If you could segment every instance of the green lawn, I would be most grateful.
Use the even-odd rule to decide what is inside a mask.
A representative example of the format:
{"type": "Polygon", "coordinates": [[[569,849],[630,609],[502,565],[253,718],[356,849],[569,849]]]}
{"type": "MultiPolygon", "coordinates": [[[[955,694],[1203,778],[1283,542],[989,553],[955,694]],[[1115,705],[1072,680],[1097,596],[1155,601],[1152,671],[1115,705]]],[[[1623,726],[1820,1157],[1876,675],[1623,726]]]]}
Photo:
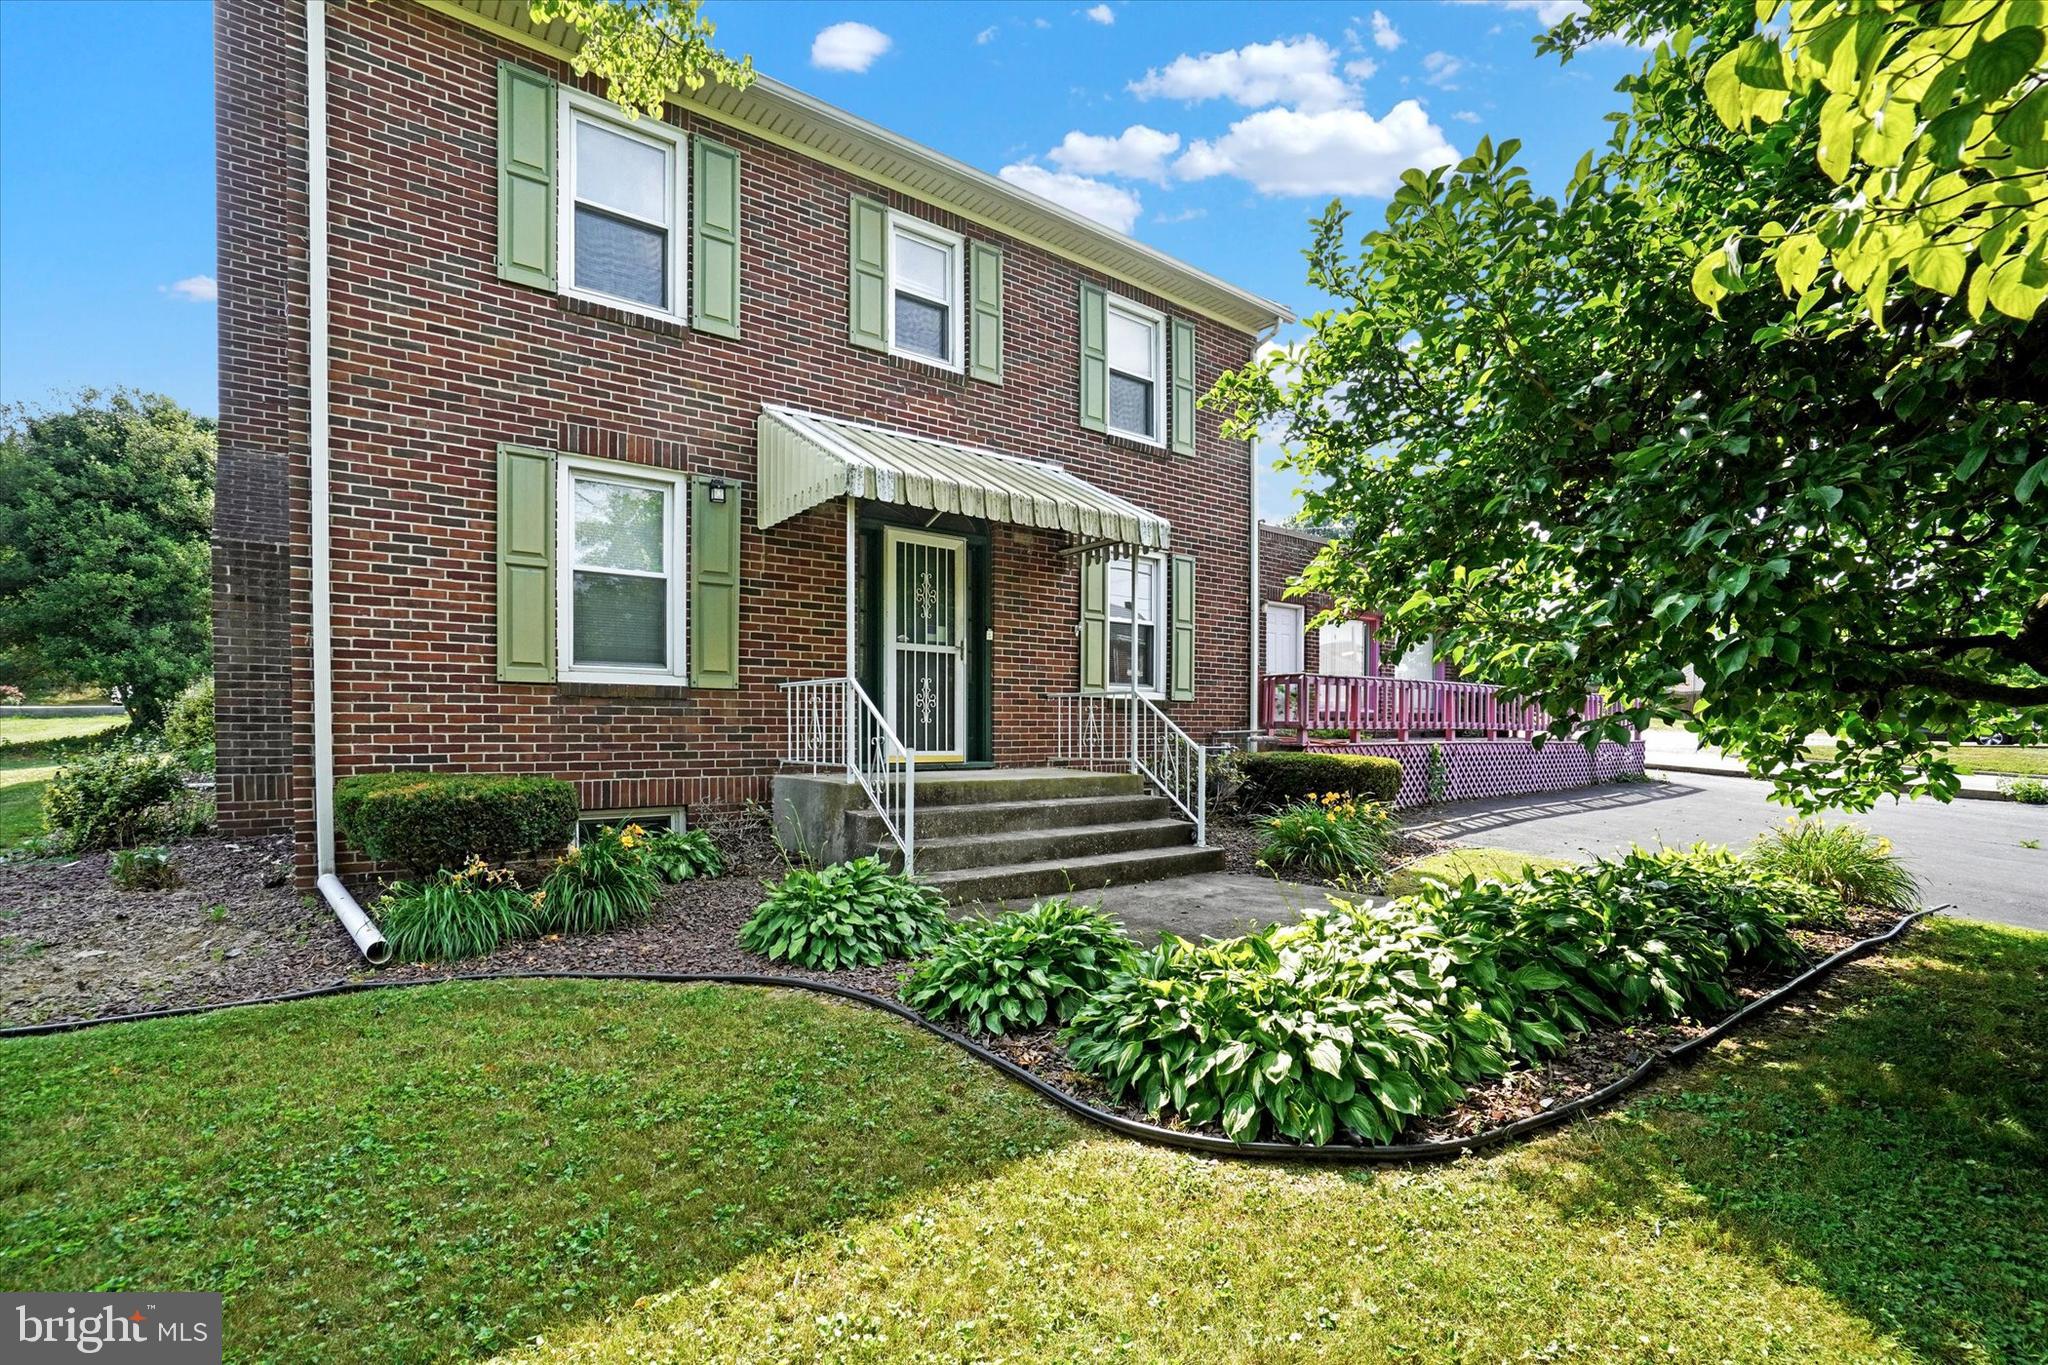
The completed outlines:
{"type": "Polygon", "coordinates": [[[43,787],[56,770],[55,756],[49,751],[53,741],[66,741],[113,731],[127,724],[123,716],[51,717],[0,716],[0,849],[11,848],[29,838],[42,834],[46,829],[41,807],[43,787]]]}
{"type": "Polygon", "coordinates": [[[1568,860],[1482,847],[1453,847],[1397,870],[1386,879],[1385,894],[1391,896],[1407,895],[1419,889],[1426,876],[1455,883],[1467,876],[1517,880],[1526,866],[1540,872],[1571,865],[1568,860]]]}
{"type": "Polygon", "coordinates": [[[0,716],[0,753],[13,746],[47,744],[51,741],[73,739],[84,736],[97,735],[123,727],[128,723],[125,716],[115,715],[60,717],[23,716],[0,716]]]}
{"type": "MultiPolygon", "coordinates": [[[[1972,774],[2048,776],[2048,746],[2005,746],[1999,747],[1974,745],[1946,748],[1941,753],[1959,772],[1972,774]]],[[[1831,746],[1809,746],[1805,751],[1807,759],[1831,759],[1835,753],[1831,746]]]]}
{"type": "Polygon", "coordinates": [[[520,1349],[538,1360],[1567,1360],[2043,1359],[2048,1351],[2048,937],[1951,922],[1917,932],[1898,956],[1849,970],[1826,1013],[1804,1012],[1604,1117],[1492,1155],[1445,1166],[1341,1170],[1225,1162],[1143,1146],[1090,1131],[933,1039],[855,1006],[750,990],[567,982],[474,984],[355,996],[0,1045],[0,1288],[223,1288],[229,1358],[420,1360],[520,1349]]]}

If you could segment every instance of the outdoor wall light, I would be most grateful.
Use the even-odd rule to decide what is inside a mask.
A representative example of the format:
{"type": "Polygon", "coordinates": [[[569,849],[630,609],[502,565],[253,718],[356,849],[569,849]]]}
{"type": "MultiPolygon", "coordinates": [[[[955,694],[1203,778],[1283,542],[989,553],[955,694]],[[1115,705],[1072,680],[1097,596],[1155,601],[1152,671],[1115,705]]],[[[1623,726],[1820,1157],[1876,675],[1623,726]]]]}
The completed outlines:
{"type": "Polygon", "coordinates": [[[727,483],[722,479],[715,479],[708,485],[708,493],[709,501],[714,504],[723,504],[727,497],[727,483]]]}

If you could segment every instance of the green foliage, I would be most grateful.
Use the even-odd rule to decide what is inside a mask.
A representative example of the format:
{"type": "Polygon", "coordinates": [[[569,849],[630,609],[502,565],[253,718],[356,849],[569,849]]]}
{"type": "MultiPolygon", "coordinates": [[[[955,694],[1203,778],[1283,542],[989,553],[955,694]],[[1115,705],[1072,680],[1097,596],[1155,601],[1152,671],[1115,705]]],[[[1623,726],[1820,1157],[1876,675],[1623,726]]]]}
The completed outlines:
{"type": "Polygon", "coordinates": [[[504,943],[534,934],[539,930],[537,898],[520,890],[510,872],[488,866],[480,859],[473,859],[460,870],[440,869],[421,883],[395,882],[372,908],[396,959],[411,962],[456,960],[484,955],[504,943]]]}
{"type": "Polygon", "coordinates": [[[1448,782],[1448,767],[1442,744],[1430,743],[1427,753],[1425,786],[1427,803],[1433,805],[1442,804],[1446,797],[1448,782]]]}
{"type": "MultiPolygon", "coordinates": [[[[1851,199],[1816,161],[1827,135],[1819,91],[1791,99],[1773,123],[1729,128],[1705,94],[1709,71],[1758,35],[1751,6],[1598,0],[1579,30],[1641,38],[1668,30],[1646,68],[1621,82],[1629,103],[1606,147],[1586,154],[1560,196],[1536,192],[1512,142],[1483,141],[1459,165],[1406,172],[1379,225],[1355,234],[1340,203],[1323,214],[1308,253],[1310,284],[1335,299],[1295,346],[1223,379],[1205,401],[1228,410],[1234,435],[1278,429],[1284,462],[1304,477],[1306,518],[1336,531],[1305,577],[1343,613],[1384,606],[1389,649],[1430,636],[1460,669],[1566,717],[1594,690],[1634,704],[1579,738],[1625,740],[1629,727],[1680,712],[1671,692],[1689,666],[1703,680],[1692,729],[1806,806],[1866,806],[1883,793],[1958,789],[1939,737],[2000,730],[2021,743],[2048,738],[2048,406],[2048,350],[2015,319],[1914,282],[1915,247],[1875,328],[1863,295],[1816,283],[1795,297],[1745,283],[1771,270],[1754,249],[1721,249],[1776,222],[1792,237],[1851,199]],[[1843,749],[1810,761],[1802,750],[1813,731],[1837,733],[1843,749]],[[1703,277],[1730,290],[1708,314],[1692,294],[1703,277]]],[[[1935,6],[1902,6],[1872,32],[1932,22],[1935,6]]],[[[1859,82],[1905,49],[1855,52],[1859,82]]],[[[2024,252],[2048,265],[2048,234],[2033,233],[2024,252]]],[[[1889,129],[1915,128],[1911,107],[1885,117],[1889,129]]],[[[1950,86],[1943,101],[1998,99],[1950,86]]],[[[1871,4],[1840,7],[1860,27],[1871,4]]],[[[2017,239],[1985,247],[2011,257],[2017,239]]]]}
{"type": "Polygon", "coordinates": [[[194,682],[178,695],[164,717],[163,734],[166,745],[195,769],[212,770],[211,758],[215,745],[214,682],[210,675],[194,682]]]}
{"type": "Polygon", "coordinates": [[[44,813],[51,831],[65,851],[78,852],[129,847],[151,838],[172,836],[189,830],[191,824],[180,764],[175,757],[151,739],[108,743],[63,765],[44,790],[44,813]]]}
{"type": "Polygon", "coordinates": [[[607,827],[559,856],[533,901],[540,930],[565,934],[600,933],[643,919],[651,910],[661,879],[645,855],[645,836],[636,825],[620,829],[607,827]]]}
{"type": "Polygon", "coordinates": [[[573,784],[550,777],[481,773],[452,774],[397,771],[344,777],[336,783],[335,808],[340,833],[370,859],[403,864],[420,873],[466,865],[474,855],[495,862],[553,852],[570,842],[579,808],[573,784]]]}
{"type": "Polygon", "coordinates": [[[1246,781],[1256,804],[1269,807],[1333,792],[1390,804],[1399,793],[1401,768],[1396,760],[1364,755],[1282,750],[1246,754],[1243,763],[1246,781]]]}
{"type": "Polygon", "coordinates": [[[1041,901],[1029,910],[956,922],[932,956],[917,964],[901,992],[905,1003],[937,1020],[955,1019],[972,1032],[998,1034],[1068,1020],[1135,948],[1118,922],[1097,909],[1059,898],[1041,901]]]}
{"type": "Polygon", "coordinates": [[[2048,783],[2036,778],[2026,777],[2015,777],[2002,780],[1999,785],[1999,790],[2013,801],[2030,805],[2048,805],[2048,783]]]}
{"type": "Polygon", "coordinates": [[[1383,874],[1396,831],[1390,810],[1383,805],[1328,792],[1321,797],[1292,803],[1265,821],[1258,861],[1271,870],[1301,872],[1331,880],[1354,878],[1376,879],[1383,874]]]}
{"type": "Polygon", "coordinates": [[[934,891],[888,869],[882,861],[870,855],[820,869],[792,868],[780,883],[769,887],[769,894],[740,932],[741,946],[770,959],[823,970],[876,965],[888,959],[918,957],[930,951],[943,939],[948,923],[944,900],[934,891]]]}
{"type": "Polygon", "coordinates": [[[210,653],[211,570],[209,545],[215,461],[214,427],[165,398],[117,393],[103,404],[88,391],[70,411],[33,413],[17,406],[0,415],[0,673],[23,682],[73,682],[117,690],[135,726],[153,730],[173,697],[206,668],[210,653]]]}
{"type": "Polygon", "coordinates": [[[701,0],[531,0],[530,13],[537,22],[565,22],[579,32],[581,40],[570,62],[578,75],[598,74],[607,80],[609,97],[627,110],[661,118],[664,101],[682,91],[697,92],[709,79],[741,91],[754,81],[750,56],[734,61],[711,45],[716,25],[700,17],[701,0]]]}
{"type": "Polygon", "coordinates": [[[168,849],[155,846],[118,850],[113,856],[110,871],[111,881],[120,889],[134,891],[153,891],[175,888],[182,880],[168,849]]]}
{"type": "Polygon", "coordinates": [[[698,829],[684,831],[664,830],[645,835],[642,846],[643,855],[663,882],[675,883],[699,877],[716,877],[723,874],[725,864],[722,856],[708,831],[698,829]]]}
{"type": "Polygon", "coordinates": [[[1903,913],[1916,907],[1920,898],[1916,879],[1894,852],[1890,841],[1855,825],[1797,818],[1759,836],[1747,853],[1747,860],[1756,867],[1821,890],[1843,902],[1903,913]]]}

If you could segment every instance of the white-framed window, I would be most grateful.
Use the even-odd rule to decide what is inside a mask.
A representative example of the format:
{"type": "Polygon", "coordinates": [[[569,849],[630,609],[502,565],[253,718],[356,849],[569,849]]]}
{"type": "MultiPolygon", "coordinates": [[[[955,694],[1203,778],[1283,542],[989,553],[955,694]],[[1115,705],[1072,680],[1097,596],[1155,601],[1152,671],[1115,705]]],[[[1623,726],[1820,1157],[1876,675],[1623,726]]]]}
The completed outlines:
{"type": "Polygon", "coordinates": [[[1112,295],[1106,302],[1108,390],[1107,397],[1107,426],[1112,433],[1154,444],[1164,444],[1166,369],[1165,318],[1158,312],[1112,295]]]}
{"type": "Polygon", "coordinates": [[[637,824],[650,833],[665,831],[683,831],[686,827],[684,812],[680,808],[640,809],[618,811],[584,812],[579,815],[572,843],[579,846],[586,840],[596,837],[603,828],[637,824]]]}
{"type": "Polygon", "coordinates": [[[1303,661],[1305,637],[1303,608],[1299,604],[1268,602],[1264,608],[1266,674],[1298,674],[1304,671],[1303,661]]]}
{"type": "Polygon", "coordinates": [[[558,197],[558,280],[564,293],[679,322],[685,315],[686,158],[682,131],[646,117],[628,123],[611,104],[564,85],[559,119],[561,192],[558,197]]]}
{"type": "Polygon", "coordinates": [[[1139,692],[1155,695],[1163,693],[1167,574],[1164,557],[1156,555],[1109,559],[1106,568],[1107,646],[1107,686],[1112,690],[1131,688],[1134,675],[1139,692]]]}
{"type": "Polygon", "coordinates": [[[674,684],[686,680],[685,611],[687,592],[684,475],[605,461],[565,458],[558,461],[558,676],[567,681],[674,684]]]}
{"type": "Polygon", "coordinates": [[[892,210],[888,216],[887,275],[888,283],[887,342],[890,353],[957,371],[962,370],[963,334],[962,316],[964,241],[960,235],[892,210]]]}
{"type": "Polygon", "coordinates": [[[1394,677],[1413,680],[1433,680],[1438,676],[1433,647],[1433,637],[1429,637],[1411,647],[1395,662],[1394,677]]]}
{"type": "Polygon", "coordinates": [[[1365,675],[1368,661],[1368,626],[1363,620],[1354,620],[1325,623],[1318,628],[1319,654],[1319,674],[1326,676],[1358,677],[1365,675]]]}

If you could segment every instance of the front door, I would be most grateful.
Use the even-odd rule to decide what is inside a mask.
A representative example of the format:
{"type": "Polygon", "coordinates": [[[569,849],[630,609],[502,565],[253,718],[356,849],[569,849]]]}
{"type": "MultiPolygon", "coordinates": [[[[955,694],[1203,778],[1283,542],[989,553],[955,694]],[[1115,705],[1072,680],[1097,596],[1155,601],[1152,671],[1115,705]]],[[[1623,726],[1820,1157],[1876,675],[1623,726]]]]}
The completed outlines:
{"type": "Polygon", "coordinates": [[[963,538],[890,527],[884,533],[884,708],[903,743],[922,761],[964,761],[966,739],[967,546],[963,538]]]}

